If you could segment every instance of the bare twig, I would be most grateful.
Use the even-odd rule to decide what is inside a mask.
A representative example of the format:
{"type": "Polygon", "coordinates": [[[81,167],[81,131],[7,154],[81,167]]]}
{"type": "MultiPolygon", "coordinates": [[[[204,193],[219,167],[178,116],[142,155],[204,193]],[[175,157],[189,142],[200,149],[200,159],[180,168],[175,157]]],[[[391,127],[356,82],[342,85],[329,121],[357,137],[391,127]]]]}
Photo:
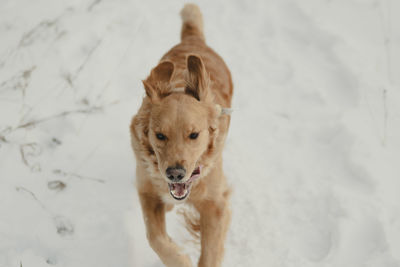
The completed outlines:
{"type": "Polygon", "coordinates": [[[19,129],[29,128],[29,127],[38,125],[38,124],[62,117],[65,117],[69,115],[76,114],[90,114],[95,113],[101,111],[103,111],[105,107],[111,106],[119,103],[119,101],[114,101],[110,103],[105,105],[97,106],[92,106],[88,108],[76,109],[78,110],[65,111],[58,114],[53,115],[39,119],[33,120],[30,121],[16,126],[12,128],[13,127],[7,127],[1,130],[0,133],[0,140],[6,140],[6,135],[7,135],[19,129]]]}
{"type": "Polygon", "coordinates": [[[99,107],[95,106],[85,109],[80,109],[69,111],[65,111],[55,115],[50,116],[35,120],[19,125],[13,129],[15,129],[26,128],[32,126],[51,120],[58,118],[67,116],[71,114],[88,114],[103,110],[103,107],[101,106],[99,107]]]}
{"type": "Polygon", "coordinates": [[[27,166],[29,166],[29,164],[26,158],[23,148],[23,146],[20,146],[20,152],[23,163],[27,166]]]}
{"type": "Polygon", "coordinates": [[[70,220],[61,215],[55,214],[46,208],[44,204],[39,200],[33,192],[23,187],[16,187],[16,189],[19,193],[21,191],[29,194],[36,202],[42,209],[50,215],[53,220],[56,229],[58,234],[62,236],[71,235],[74,233],[74,227],[70,220]]]}
{"type": "Polygon", "coordinates": [[[102,43],[103,39],[99,39],[94,46],[90,49],[85,58],[78,68],[72,76],[67,76],[66,78],[67,82],[71,85],[73,85],[73,84],[80,74],[92,56],[95,51],[100,45],[102,43]]]}
{"type": "Polygon", "coordinates": [[[46,212],[51,213],[45,206],[36,196],[33,192],[23,187],[16,187],[16,189],[19,193],[21,191],[27,193],[36,201],[38,205],[42,207],[46,212]]]}
{"type": "Polygon", "coordinates": [[[46,20],[42,21],[28,32],[24,33],[19,43],[18,48],[21,47],[27,46],[33,43],[35,39],[36,39],[42,34],[55,26],[59,18],[57,18],[53,20],[46,20]]]}
{"type": "Polygon", "coordinates": [[[143,17],[142,17],[138,20],[136,28],[132,31],[131,37],[132,36],[127,45],[127,46],[124,51],[123,54],[119,60],[117,65],[115,66],[113,70],[109,72],[110,74],[107,80],[104,84],[99,94],[98,93],[99,96],[103,95],[103,94],[108,87],[111,81],[115,76],[119,68],[126,59],[129,51],[137,39],[136,36],[140,29],[141,29],[143,22],[143,17]]]}
{"type": "Polygon", "coordinates": [[[105,183],[106,182],[102,179],[89,177],[79,175],[79,174],[72,173],[63,171],[59,169],[57,169],[53,170],[53,173],[56,174],[63,176],[66,176],[71,178],[75,178],[83,180],[89,180],[101,183],[105,183]]]}
{"type": "Polygon", "coordinates": [[[30,78],[32,73],[36,68],[36,66],[32,66],[32,67],[20,72],[9,79],[4,81],[0,84],[0,89],[5,90],[13,89],[14,90],[21,90],[23,98],[25,96],[25,92],[27,87],[28,87],[30,78]]]}
{"type": "Polygon", "coordinates": [[[94,6],[98,5],[102,0],[95,0],[88,6],[87,11],[90,12],[91,12],[94,6]]]}

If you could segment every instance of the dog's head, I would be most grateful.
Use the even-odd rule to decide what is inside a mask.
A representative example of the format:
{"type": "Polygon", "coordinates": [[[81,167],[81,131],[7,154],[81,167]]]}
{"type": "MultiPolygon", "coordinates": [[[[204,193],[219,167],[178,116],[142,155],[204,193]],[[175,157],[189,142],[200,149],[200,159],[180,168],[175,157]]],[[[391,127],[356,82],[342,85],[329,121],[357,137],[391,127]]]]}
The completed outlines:
{"type": "Polygon", "coordinates": [[[198,56],[190,55],[187,59],[186,85],[183,92],[172,92],[171,78],[174,73],[174,64],[169,61],[164,61],[154,68],[148,78],[143,82],[147,96],[150,100],[151,104],[148,132],[148,140],[155,154],[159,171],[169,185],[169,189],[172,197],[178,200],[184,200],[189,194],[192,182],[203,174],[202,158],[213,145],[217,134],[218,109],[213,101],[209,86],[209,79],[202,61],[198,56]]]}

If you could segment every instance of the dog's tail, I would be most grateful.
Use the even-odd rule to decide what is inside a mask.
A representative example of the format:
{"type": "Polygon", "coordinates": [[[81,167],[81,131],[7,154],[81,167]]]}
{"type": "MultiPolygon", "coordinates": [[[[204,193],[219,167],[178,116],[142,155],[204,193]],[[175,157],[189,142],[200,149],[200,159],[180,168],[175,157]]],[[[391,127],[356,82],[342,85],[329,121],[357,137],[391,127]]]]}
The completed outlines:
{"type": "Polygon", "coordinates": [[[203,31],[203,20],[202,15],[200,9],[196,4],[188,3],[189,4],[185,4],[185,5],[181,11],[182,24],[181,37],[181,41],[183,41],[188,37],[195,36],[193,37],[198,37],[200,40],[205,41],[205,39],[203,31]]]}
{"type": "Polygon", "coordinates": [[[186,208],[182,208],[177,210],[178,214],[182,215],[185,222],[185,226],[189,233],[194,237],[194,241],[197,242],[201,241],[200,240],[200,220],[198,212],[192,209],[188,209],[186,206],[186,208]]]}

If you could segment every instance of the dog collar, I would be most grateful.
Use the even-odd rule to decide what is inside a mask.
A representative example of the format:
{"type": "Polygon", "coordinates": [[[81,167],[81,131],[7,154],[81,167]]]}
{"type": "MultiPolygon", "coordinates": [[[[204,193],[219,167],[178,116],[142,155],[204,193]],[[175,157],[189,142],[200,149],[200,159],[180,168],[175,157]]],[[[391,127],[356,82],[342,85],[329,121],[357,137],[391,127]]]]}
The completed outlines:
{"type": "Polygon", "coordinates": [[[216,104],[216,107],[219,113],[219,115],[231,115],[233,111],[233,109],[231,108],[224,108],[219,105],[219,104],[216,104]]]}

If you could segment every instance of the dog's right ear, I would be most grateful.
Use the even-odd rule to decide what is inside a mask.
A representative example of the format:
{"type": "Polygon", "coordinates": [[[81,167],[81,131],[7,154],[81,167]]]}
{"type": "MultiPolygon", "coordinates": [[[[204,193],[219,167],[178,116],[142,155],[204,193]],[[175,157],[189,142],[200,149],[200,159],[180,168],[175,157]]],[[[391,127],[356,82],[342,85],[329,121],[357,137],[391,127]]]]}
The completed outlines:
{"type": "Polygon", "coordinates": [[[199,56],[195,55],[189,55],[187,58],[187,71],[185,79],[186,82],[185,93],[194,97],[199,101],[210,101],[209,86],[209,77],[204,66],[203,62],[199,56]]]}
{"type": "Polygon", "coordinates": [[[156,66],[151,72],[147,79],[142,81],[147,95],[151,100],[156,100],[166,96],[170,93],[170,85],[169,83],[173,75],[174,71],[174,64],[170,61],[163,61],[156,66]]]}

